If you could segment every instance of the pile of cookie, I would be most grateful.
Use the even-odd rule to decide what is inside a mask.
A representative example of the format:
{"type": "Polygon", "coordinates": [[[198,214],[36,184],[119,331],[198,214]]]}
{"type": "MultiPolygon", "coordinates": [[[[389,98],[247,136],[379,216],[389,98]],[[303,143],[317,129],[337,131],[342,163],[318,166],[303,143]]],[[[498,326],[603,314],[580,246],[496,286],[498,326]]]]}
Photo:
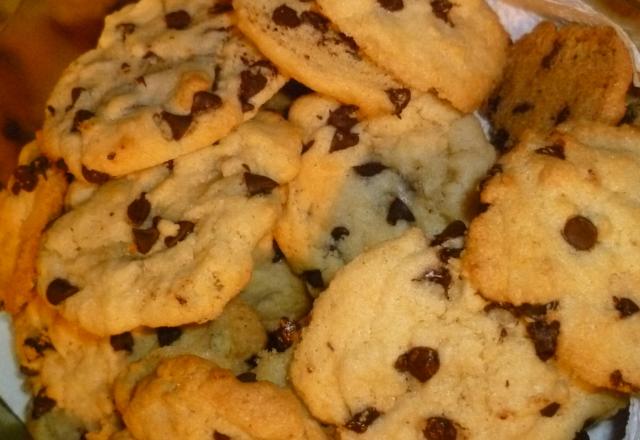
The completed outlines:
{"type": "Polygon", "coordinates": [[[35,439],[517,439],[574,439],[590,423],[613,415],[640,389],[640,354],[633,337],[640,334],[640,141],[631,86],[632,66],[627,50],[610,28],[544,23],[513,45],[493,11],[481,0],[216,0],[141,0],[108,16],[98,45],[67,68],[49,99],[43,131],[21,153],[20,164],[0,197],[0,300],[13,317],[17,356],[32,398],[27,425],[35,439]],[[490,121],[490,142],[474,112],[482,112],[490,121]]]}

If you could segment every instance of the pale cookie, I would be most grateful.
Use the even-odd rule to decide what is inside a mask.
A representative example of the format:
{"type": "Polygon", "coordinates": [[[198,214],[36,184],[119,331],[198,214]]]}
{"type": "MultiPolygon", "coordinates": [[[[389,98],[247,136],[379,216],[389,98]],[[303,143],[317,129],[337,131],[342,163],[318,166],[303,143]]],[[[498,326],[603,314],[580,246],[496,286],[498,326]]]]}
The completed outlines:
{"type": "Polygon", "coordinates": [[[53,158],[62,157],[76,177],[97,183],[156,165],[212,144],[249,117],[285,83],[286,79],[234,28],[230,2],[226,1],[197,0],[188,2],[175,0],[142,0],[107,17],[97,48],[83,55],[66,69],[48,101],[44,130],[45,152],[53,158]]]}
{"type": "Polygon", "coordinates": [[[440,246],[429,246],[433,241],[414,229],[363,254],[340,271],[327,290],[316,300],[311,323],[302,333],[302,340],[295,351],[290,373],[294,386],[313,414],[323,422],[337,425],[342,439],[559,439],[571,439],[589,417],[600,418],[624,404],[622,400],[573,381],[550,362],[541,362],[523,326],[510,314],[502,310],[494,310],[460,278],[457,258],[443,262],[440,246]]]}
{"type": "Polygon", "coordinates": [[[22,148],[18,166],[9,180],[7,188],[0,191],[0,266],[0,303],[4,309],[10,313],[17,313],[33,295],[36,275],[36,258],[42,232],[48,223],[57,217],[62,209],[63,199],[67,186],[65,172],[40,153],[38,142],[34,141],[22,148]]]}
{"type": "Polygon", "coordinates": [[[279,186],[291,180],[298,172],[301,142],[296,129],[275,114],[264,113],[244,124],[217,144],[182,157],[163,165],[103,184],[85,201],[57,220],[46,233],[38,261],[38,291],[68,319],[98,335],[116,334],[141,326],[157,327],[207,321],[219,315],[225,304],[242,290],[249,280],[252,268],[252,253],[259,240],[272,230],[284,202],[284,194],[279,186]]]}
{"type": "Polygon", "coordinates": [[[613,28],[572,24],[557,29],[553,23],[543,22],[521,39],[510,49],[509,58],[501,83],[487,104],[487,114],[493,125],[493,140],[497,148],[504,151],[515,145],[526,129],[533,129],[546,134],[557,125],[568,120],[581,120],[596,121],[613,125],[619,122],[625,114],[625,97],[632,80],[632,66],[629,54],[624,44],[617,35],[613,28]]]}
{"type": "Polygon", "coordinates": [[[344,32],[353,37],[367,55],[402,81],[415,89],[427,92],[435,91],[438,96],[450,102],[457,108],[465,112],[473,111],[484,101],[499,79],[506,60],[508,37],[495,14],[484,0],[461,0],[457,1],[439,0],[318,0],[318,4],[330,19],[344,32]]]}
{"type": "Polygon", "coordinates": [[[147,377],[141,380],[134,389],[130,404],[123,415],[127,427],[137,440],[166,439],[190,439],[194,440],[227,439],[248,440],[255,439],[274,440],[297,439],[325,439],[325,435],[317,422],[310,417],[300,402],[290,390],[281,389],[268,382],[244,383],[235,378],[233,374],[211,362],[195,356],[183,356],[165,360],[147,377]]]}
{"type": "Polygon", "coordinates": [[[315,95],[302,98],[290,110],[290,120],[302,127],[306,134],[313,133],[306,138],[300,173],[289,185],[287,207],[275,230],[276,240],[295,271],[301,274],[312,288],[321,289],[328,283],[338,269],[372,245],[400,235],[414,224],[433,235],[454,220],[469,220],[468,209],[477,184],[494,161],[494,150],[485,138],[478,122],[473,116],[462,117],[455,109],[428,94],[410,100],[400,119],[392,115],[358,121],[354,108],[315,95]]]}
{"type": "Polygon", "coordinates": [[[599,386],[634,392],[640,388],[640,352],[636,348],[635,337],[640,331],[640,296],[637,290],[640,280],[640,269],[637,262],[640,258],[640,185],[637,180],[640,169],[640,130],[627,126],[617,128],[587,122],[561,126],[549,136],[528,136],[499,162],[482,194],[482,201],[487,204],[487,211],[474,220],[470,228],[467,250],[464,255],[464,267],[475,287],[489,299],[517,304],[557,302],[556,333],[558,340],[557,358],[583,379],[599,386]]]}
{"type": "Polygon", "coordinates": [[[400,113],[411,94],[410,90],[371,62],[360,50],[352,39],[338,30],[321,12],[314,1],[303,2],[295,0],[234,0],[234,5],[237,11],[239,27],[282,72],[295,78],[316,91],[333,97],[343,102],[356,105],[366,114],[370,115],[382,113],[400,113]]]}

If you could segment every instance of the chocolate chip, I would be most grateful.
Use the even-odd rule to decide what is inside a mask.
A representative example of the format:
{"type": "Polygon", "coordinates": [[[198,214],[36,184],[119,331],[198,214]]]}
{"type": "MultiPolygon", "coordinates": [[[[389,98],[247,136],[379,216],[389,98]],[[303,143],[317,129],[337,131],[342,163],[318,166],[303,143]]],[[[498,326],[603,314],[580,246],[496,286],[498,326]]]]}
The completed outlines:
{"type": "Polygon", "coordinates": [[[359,58],[359,47],[356,42],[353,38],[347,35],[340,31],[337,35],[338,39],[336,41],[340,44],[346,46],[348,52],[355,58],[359,58]]]}
{"type": "Polygon", "coordinates": [[[407,372],[424,384],[438,372],[440,365],[439,356],[437,350],[429,347],[415,347],[398,357],[394,365],[397,370],[401,372],[407,372]]]}
{"type": "Polygon", "coordinates": [[[362,433],[366,432],[368,428],[381,414],[378,410],[372,407],[369,407],[357,413],[345,424],[345,428],[346,428],[357,433],[362,433]]]}
{"type": "Polygon", "coordinates": [[[217,109],[221,107],[223,103],[221,98],[217,95],[206,91],[199,91],[194,94],[192,103],[191,112],[193,114],[198,114],[212,110],[217,109]]]}
{"type": "Polygon", "coordinates": [[[280,319],[278,329],[268,333],[267,350],[274,350],[278,352],[283,352],[300,340],[301,328],[296,322],[285,317],[280,319]]]}
{"type": "Polygon", "coordinates": [[[133,225],[138,226],[142,224],[147,218],[150,213],[151,209],[151,204],[146,198],[146,193],[142,192],[138,198],[131,202],[128,206],[127,211],[127,215],[129,219],[133,225]]]}
{"type": "Polygon", "coordinates": [[[160,219],[159,217],[154,217],[152,226],[146,229],[142,229],[134,228],[132,230],[134,237],[134,242],[136,246],[137,251],[142,254],[147,254],[152,248],[159,238],[160,234],[159,230],[157,229],[157,225],[160,219]]]}
{"type": "Polygon", "coordinates": [[[457,437],[457,430],[454,423],[450,420],[444,417],[430,417],[427,421],[424,429],[423,430],[423,436],[428,440],[455,440],[457,437]]]}
{"type": "Polygon", "coordinates": [[[334,110],[330,112],[329,116],[327,120],[327,124],[339,129],[342,129],[348,131],[356,125],[359,121],[355,115],[359,107],[352,105],[342,105],[334,110]]]}
{"type": "Polygon", "coordinates": [[[255,373],[253,372],[245,372],[236,376],[236,379],[243,383],[253,383],[257,381],[257,377],[255,373]]]}
{"type": "Polygon", "coordinates": [[[378,162],[368,162],[361,165],[355,166],[353,168],[355,172],[359,175],[363,177],[370,177],[378,174],[387,169],[386,166],[378,162]]]}
{"type": "Polygon", "coordinates": [[[71,132],[79,132],[81,124],[85,121],[91,119],[96,115],[92,112],[84,109],[80,109],[75,113],[71,128],[71,132]]]}
{"type": "Polygon", "coordinates": [[[172,159],[165,162],[164,161],[164,165],[169,171],[173,171],[174,167],[174,160],[172,159]]]}
{"type": "Polygon", "coordinates": [[[354,146],[359,143],[359,135],[356,133],[352,133],[346,130],[342,129],[336,129],[331,144],[329,152],[331,153],[337,151],[343,150],[354,146]]]}
{"type": "Polygon", "coordinates": [[[272,240],[272,247],[274,254],[274,255],[272,259],[272,263],[277,263],[281,261],[285,260],[285,256],[282,251],[278,244],[275,240],[272,240]]]}
{"type": "Polygon", "coordinates": [[[34,398],[32,404],[31,414],[31,418],[35,420],[41,417],[52,410],[56,405],[56,401],[49,397],[45,394],[45,390],[41,390],[34,398]]]}
{"type": "Polygon", "coordinates": [[[566,242],[568,243],[577,250],[584,251],[592,249],[597,242],[598,236],[598,231],[596,227],[588,218],[579,215],[570,218],[567,221],[562,232],[562,235],[566,242]]]}
{"type": "Polygon", "coordinates": [[[239,100],[240,100],[243,112],[252,111],[255,107],[247,101],[264,89],[267,84],[267,79],[261,72],[254,73],[249,70],[241,71],[241,83],[239,93],[239,100]]]}
{"type": "MultiPolygon", "coordinates": [[[[227,435],[221,433],[217,431],[215,431],[213,435],[213,439],[216,440],[231,440],[231,437],[227,435]]],[[[242,381],[241,378],[240,380],[242,381]]]]}
{"type": "Polygon", "coordinates": [[[34,191],[37,186],[38,180],[38,176],[35,167],[30,164],[28,165],[21,165],[16,168],[13,173],[14,182],[11,189],[14,195],[18,195],[21,190],[28,192],[34,191]]]}
{"type": "Polygon", "coordinates": [[[389,207],[388,213],[386,219],[387,223],[394,226],[401,220],[408,222],[414,222],[415,218],[409,207],[400,199],[396,197],[392,202],[389,207]]]}
{"type": "Polygon", "coordinates": [[[344,237],[349,236],[350,232],[347,228],[342,226],[339,226],[332,229],[331,233],[331,237],[332,235],[333,240],[338,241],[343,239],[344,237]]]}
{"type": "Polygon", "coordinates": [[[558,159],[565,160],[564,145],[561,143],[554,143],[554,144],[544,147],[536,149],[535,153],[543,155],[546,155],[558,158],[558,159]]]}
{"type": "Polygon", "coordinates": [[[557,344],[557,340],[560,330],[560,325],[559,321],[553,321],[550,323],[541,320],[537,320],[526,325],[526,330],[528,335],[533,341],[537,356],[544,362],[554,356],[557,344]]]}
{"type": "Polygon", "coordinates": [[[128,23],[120,23],[116,26],[116,30],[120,32],[122,36],[123,43],[126,39],[127,35],[129,35],[136,31],[136,25],[133,23],[126,22],[128,23]]]}
{"type": "Polygon", "coordinates": [[[172,344],[179,339],[182,335],[182,329],[179,327],[160,327],[156,329],[156,335],[159,346],[162,347],[167,346],[172,344]]]}
{"type": "Polygon", "coordinates": [[[484,311],[487,313],[495,309],[500,309],[508,311],[513,315],[518,318],[524,317],[534,319],[538,319],[545,316],[549,310],[556,310],[558,306],[558,301],[553,301],[545,304],[536,304],[526,303],[516,306],[513,304],[505,302],[491,302],[484,307],[484,311]]]}
{"type": "Polygon", "coordinates": [[[404,6],[403,0],[378,0],[378,4],[385,9],[393,12],[401,10],[405,7],[404,6]]]}
{"type": "Polygon", "coordinates": [[[620,314],[620,318],[623,319],[628,317],[639,312],[640,308],[634,301],[629,298],[624,297],[620,297],[614,296],[613,299],[615,308],[620,314]]]}
{"type": "Polygon", "coordinates": [[[491,133],[491,137],[490,142],[496,149],[500,153],[505,153],[508,149],[508,142],[510,138],[510,134],[507,130],[503,128],[499,128],[491,133]]]}
{"type": "Polygon", "coordinates": [[[319,289],[323,289],[325,286],[323,279],[322,274],[320,270],[314,269],[316,270],[310,270],[304,271],[301,275],[304,281],[312,287],[319,289]]]}
{"type": "Polygon", "coordinates": [[[249,196],[251,197],[257,195],[267,195],[271,193],[274,189],[278,187],[278,182],[273,180],[268,177],[247,172],[244,172],[244,180],[247,187],[249,196]]]}
{"type": "Polygon", "coordinates": [[[191,16],[187,11],[183,10],[177,10],[169,13],[165,15],[165,21],[167,28],[171,29],[182,30],[186,29],[190,25],[191,21],[191,16]]]}
{"type": "Polygon", "coordinates": [[[561,405],[560,404],[556,402],[552,402],[540,410],[540,414],[545,417],[552,417],[556,414],[559,409],[561,405]]]}
{"type": "Polygon", "coordinates": [[[55,166],[60,170],[64,172],[68,172],[69,170],[67,165],[64,159],[59,159],[55,162],[55,166]]]}
{"type": "Polygon", "coordinates": [[[92,183],[100,185],[105,183],[111,179],[111,177],[109,174],[94,170],[88,168],[83,165],[81,170],[83,176],[86,181],[92,183]]]}
{"type": "Polygon", "coordinates": [[[220,1],[208,9],[208,14],[212,15],[216,15],[230,12],[234,11],[232,3],[229,1],[220,1]]]}
{"type": "Polygon", "coordinates": [[[512,114],[520,114],[525,113],[533,109],[535,105],[530,102],[525,101],[520,103],[519,103],[513,107],[512,112],[512,114]]]}
{"type": "Polygon", "coordinates": [[[445,248],[447,247],[440,249],[438,252],[438,257],[440,261],[446,264],[449,260],[451,258],[460,258],[463,248],[445,248]]]}
{"type": "Polygon", "coordinates": [[[452,279],[451,275],[448,269],[444,267],[438,268],[432,268],[428,269],[419,277],[412,281],[427,281],[441,285],[445,291],[445,295],[448,299],[448,290],[450,286],[452,279]]]}
{"type": "Polygon", "coordinates": [[[165,111],[161,112],[161,118],[168,124],[172,134],[172,138],[177,141],[181,139],[185,134],[189,128],[192,122],[192,114],[184,115],[179,115],[175,114],[165,111]]]}
{"type": "Polygon", "coordinates": [[[446,226],[444,230],[435,236],[430,242],[430,246],[437,246],[449,240],[454,238],[463,237],[466,232],[467,228],[464,222],[459,220],[455,220],[446,226]]]}
{"type": "Polygon", "coordinates": [[[449,14],[454,5],[450,1],[446,0],[430,0],[431,7],[434,14],[438,19],[442,20],[448,24],[453,28],[453,24],[450,20],[449,14]]]}
{"type": "Polygon", "coordinates": [[[40,356],[47,350],[54,350],[54,347],[51,342],[46,335],[39,335],[36,337],[28,337],[24,340],[23,345],[32,349],[40,356]]]}
{"type": "Polygon", "coordinates": [[[559,113],[555,116],[554,121],[556,125],[560,124],[564,122],[570,117],[571,113],[570,108],[566,105],[558,112],[559,113]]]}
{"type": "Polygon", "coordinates": [[[561,48],[561,43],[557,40],[553,42],[553,46],[549,53],[542,58],[541,62],[541,66],[545,69],[549,69],[560,50],[561,48]]]}
{"type": "Polygon", "coordinates": [[[315,29],[325,34],[328,31],[330,23],[328,19],[324,16],[316,12],[308,10],[301,13],[301,18],[303,22],[311,25],[315,29]]]}
{"type": "Polygon", "coordinates": [[[132,334],[129,332],[125,332],[120,334],[110,336],[110,343],[114,351],[125,351],[130,353],[133,351],[134,341],[132,334]]]}
{"type": "Polygon", "coordinates": [[[60,278],[56,278],[50,282],[47,288],[46,295],[49,302],[53,305],[57,305],[77,293],[80,289],[72,284],[68,281],[64,279],[60,278]]]}
{"type": "Polygon", "coordinates": [[[170,248],[185,240],[187,236],[191,234],[194,231],[195,225],[193,222],[187,221],[178,221],[179,230],[176,236],[167,236],[164,241],[166,247],[170,248]]]}
{"type": "Polygon", "coordinates": [[[395,89],[389,89],[385,90],[388,97],[394,107],[394,115],[400,116],[402,112],[406,107],[409,103],[411,99],[411,91],[406,88],[397,88],[395,89]]]}
{"type": "Polygon", "coordinates": [[[296,11],[284,4],[282,4],[274,10],[272,14],[272,18],[273,22],[277,25],[282,26],[289,28],[295,28],[301,25],[301,20],[298,16],[296,11]]]}

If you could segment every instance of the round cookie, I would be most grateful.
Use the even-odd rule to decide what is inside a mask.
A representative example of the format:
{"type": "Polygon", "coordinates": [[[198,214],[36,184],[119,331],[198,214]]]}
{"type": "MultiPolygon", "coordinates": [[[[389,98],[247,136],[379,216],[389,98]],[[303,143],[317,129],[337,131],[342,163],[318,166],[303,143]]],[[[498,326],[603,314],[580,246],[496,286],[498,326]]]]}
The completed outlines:
{"type": "Polygon", "coordinates": [[[18,165],[8,182],[7,188],[0,191],[0,263],[0,307],[11,313],[16,313],[33,297],[36,274],[36,259],[42,233],[48,223],[54,220],[62,211],[64,194],[67,188],[67,180],[63,171],[41,154],[38,142],[35,141],[24,146],[20,154],[18,165]]]}
{"type": "Polygon", "coordinates": [[[640,188],[637,177],[640,170],[640,131],[629,126],[609,127],[602,124],[584,122],[564,125],[548,136],[530,134],[499,162],[481,196],[488,209],[471,223],[467,249],[464,254],[464,268],[474,286],[490,299],[516,304],[557,302],[557,318],[559,327],[557,359],[583,379],[596,385],[634,393],[640,386],[640,355],[633,342],[640,329],[639,297],[636,287],[640,281],[640,270],[638,266],[640,235],[640,188]]]}
{"type": "Polygon", "coordinates": [[[101,186],[84,201],[56,221],[45,234],[38,260],[38,293],[58,308],[64,317],[98,335],[118,334],[140,326],[159,327],[207,321],[216,317],[230,299],[239,293],[249,280],[252,268],[252,253],[259,240],[272,230],[284,202],[284,195],[279,186],[291,180],[298,172],[301,141],[294,127],[275,114],[264,113],[244,124],[217,144],[156,167],[109,182],[101,186]]]}
{"type": "Polygon", "coordinates": [[[494,161],[495,152],[485,138],[478,122],[473,116],[462,117],[458,112],[431,95],[424,95],[411,100],[400,118],[392,115],[358,121],[354,108],[315,95],[302,98],[290,109],[290,120],[302,127],[305,134],[305,146],[300,173],[289,185],[286,209],[275,230],[276,240],[295,271],[301,273],[311,288],[322,289],[339,268],[374,244],[396,237],[414,224],[432,235],[441,230],[452,220],[469,220],[468,209],[477,183],[494,161]]]}
{"type": "Polygon", "coordinates": [[[66,69],[48,100],[44,129],[44,151],[51,157],[64,159],[74,175],[85,180],[100,183],[110,178],[154,166],[209,145],[226,135],[235,127],[255,114],[259,107],[281,88],[287,80],[234,27],[230,4],[226,1],[213,2],[208,0],[182,1],[142,0],[107,17],[97,48],[80,57],[66,69]]]}
{"type": "Polygon", "coordinates": [[[499,79],[506,60],[506,52],[509,40],[497,17],[484,0],[435,0],[429,1],[417,0],[318,0],[321,9],[342,31],[353,37],[367,55],[402,81],[415,89],[425,92],[435,91],[438,96],[445,99],[464,112],[472,112],[485,100],[499,79]]]}
{"type": "Polygon", "coordinates": [[[279,0],[233,0],[238,16],[238,26],[270,60],[274,62],[280,70],[316,91],[333,97],[343,102],[356,105],[367,115],[386,113],[400,113],[411,95],[411,91],[374,64],[363,54],[351,38],[338,30],[320,11],[315,1],[279,0]]]}
{"type": "Polygon", "coordinates": [[[302,405],[292,392],[278,387],[268,382],[243,383],[226,370],[207,360],[194,356],[182,356],[163,360],[154,371],[135,386],[129,405],[122,415],[127,427],[136,438],[141,440],[183,438],[196,440],[227,439],[249,440],[258,438],[268,440],[303,439],[325,439],[325,435],[317,422],[310,417],[302,405]]]}
{"type": "Polygon", "coordinates": [[[456,258],[443,262],[442,252],[449,244],[435,246],[418,230],[414,229],[363,254],[340,271],[327,290],[316,300],[311,323],[302,331],[302,340],[295,350],[290,373],[295,388],[313,414],[323,422],[337,425],[342,438],[429,439],[454,438],[477,439],[513,438],[532,439],[571,439],[587,418],[604,416],[624,404],[622,400],[574,381],[551,362],[541,362],[524,328],[514,316],[485,302],[460,276],[456,258]]]}
{"type": "Polygon", "coordinates": [[[487,114],[493,125],[493,138],[497,148],[507,150],[514,145],[528,128],[547,134],[558,124],[568,120],[590,120],[612,125],[616,124],[625,116],[626,95],[632,80],[632,63],[626,47],[613,28],[602,26],[593,26],[570,24],[557,29],[555,24],[544,21],[510,48],[509,57],[501,83],[494,92],[487,106],[487,114]]]}

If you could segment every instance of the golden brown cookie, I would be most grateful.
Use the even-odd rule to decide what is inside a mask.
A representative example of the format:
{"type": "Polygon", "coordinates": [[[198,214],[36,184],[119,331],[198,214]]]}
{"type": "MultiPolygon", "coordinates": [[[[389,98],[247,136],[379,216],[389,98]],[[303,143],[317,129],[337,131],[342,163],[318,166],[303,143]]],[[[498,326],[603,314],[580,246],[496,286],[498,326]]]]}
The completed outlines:
{"type": "Polygon", "coordinates": [[[548,132],[557,125],[568,120],[583,120],[596,121],[612,125],[618,123],[625,114],[625,96],[632,79],[632,65],[627,49],[612,28],[601,26],[594,27],[585,25],[571,24],[558,29],[551,22],[543,22],[512,47],[502,82],[494,93],[487,106],[487,113],[493,125],[493,142],[499,150],[506,150],[512,147],[528,127],[543,132],[548,132]]]}

